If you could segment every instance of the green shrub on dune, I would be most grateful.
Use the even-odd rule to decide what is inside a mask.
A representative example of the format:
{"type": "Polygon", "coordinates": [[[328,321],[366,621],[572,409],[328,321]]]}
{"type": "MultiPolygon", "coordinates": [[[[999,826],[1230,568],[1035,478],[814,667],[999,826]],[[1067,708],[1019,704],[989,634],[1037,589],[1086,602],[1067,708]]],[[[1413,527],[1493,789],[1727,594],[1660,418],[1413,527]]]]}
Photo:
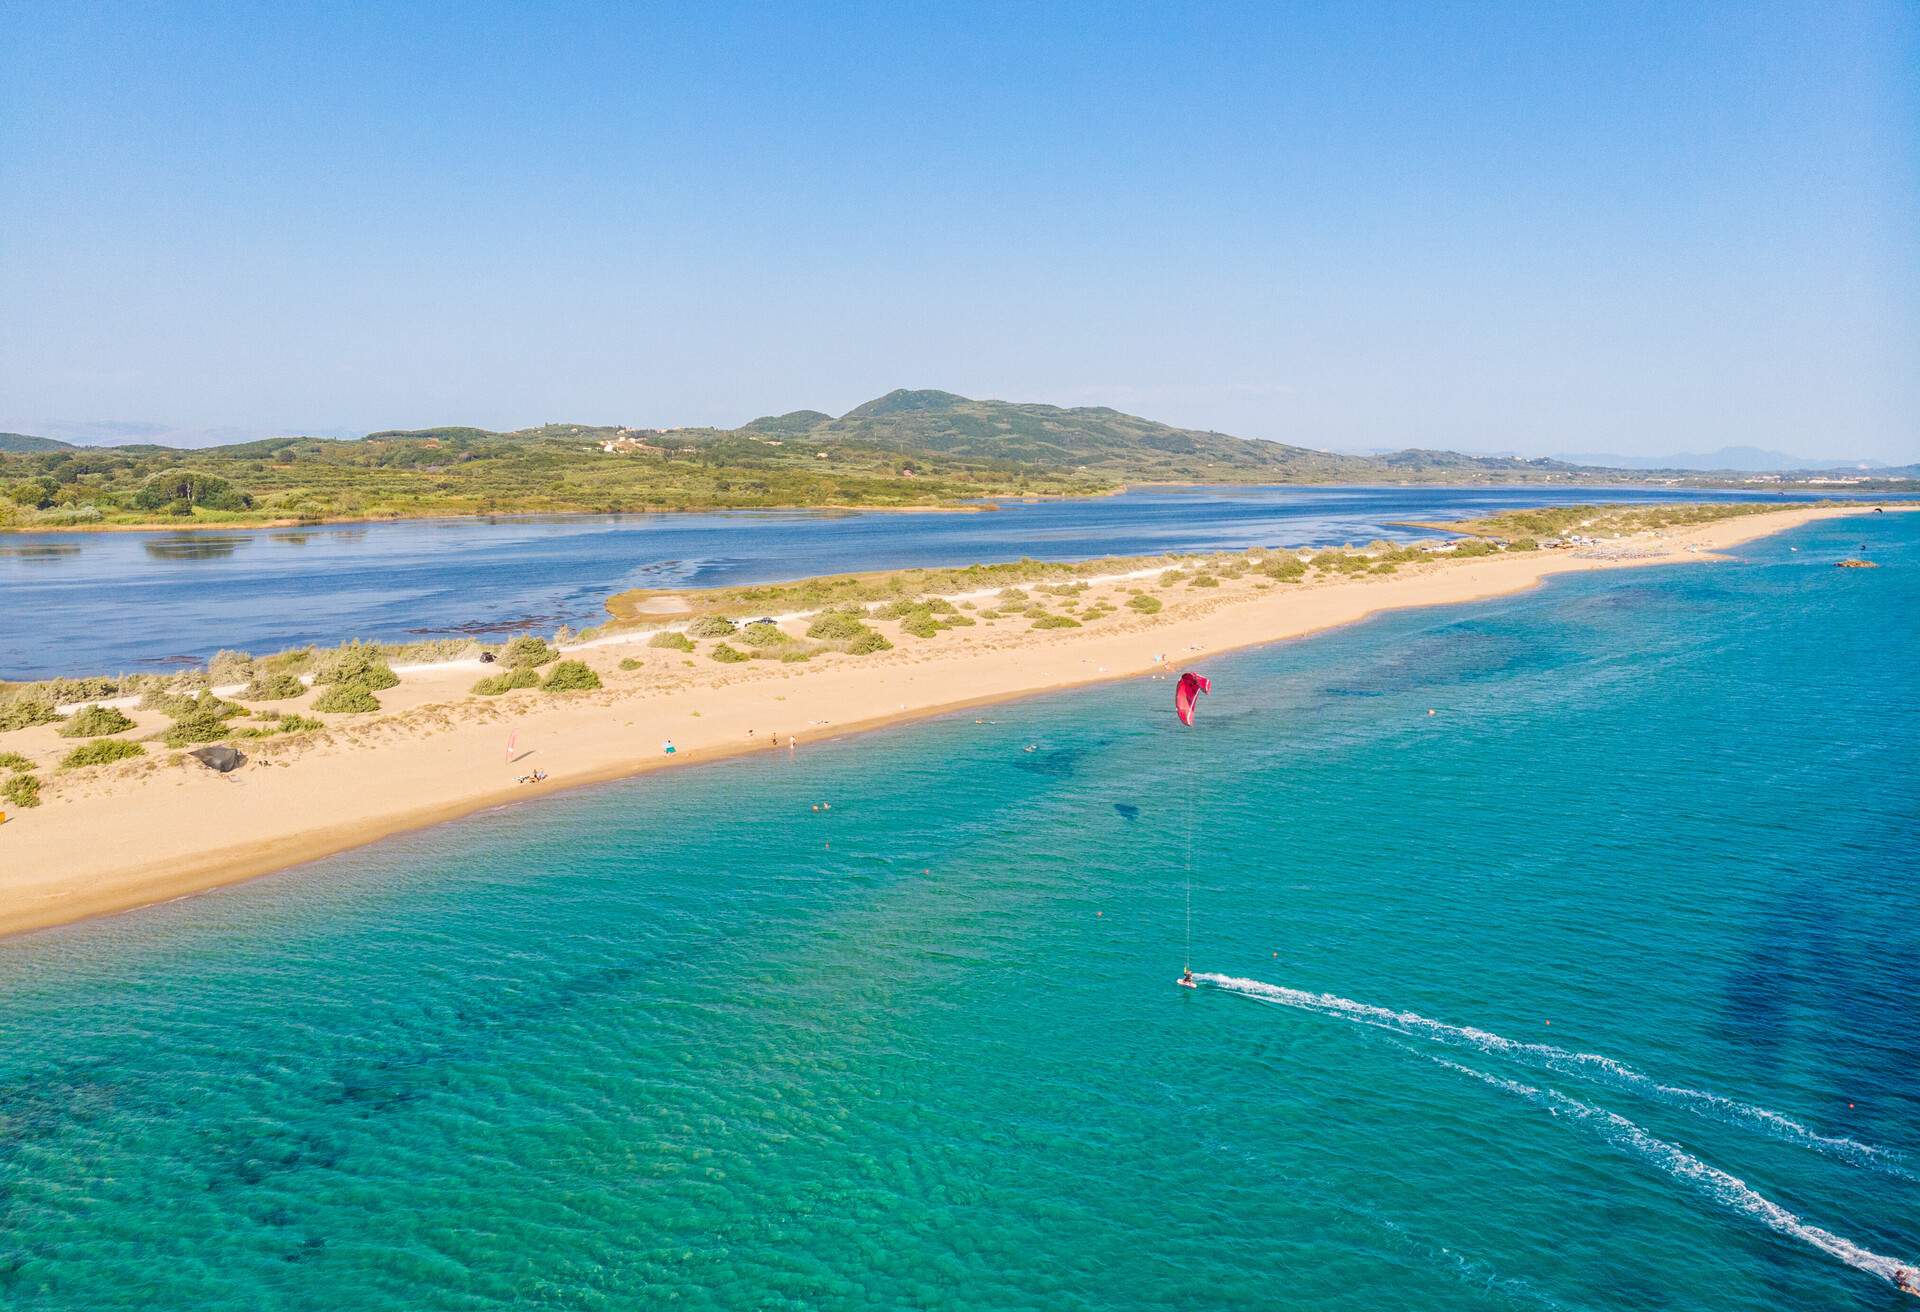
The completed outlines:
{"type": "Polygon", "coordinates": [[[0,798],[23,809],[39,806],[41,782],[36,774],[20,773],[9,778],[4,785],[0,785],[0,798]]]}
{"type": "Polygon", "coordinates": [[[296,674],[283,673],[263,673],[256,676],[238,695],[248,700],[284,700],[302,696],[308,688],[296,674]]]}
{"type": "Polygon", "coordinates": [[[95,704],[86,707],[74,714],[59,730],[61,736],[72,738],[96,738],[125,731],[134,727],[133,721],[117,708],[95,704]]]}
{"type": "Polygon", "coordinates": [[[822,614],[809,625],[807,632],[809,637],[825,641],[843,641],[857,638],[860,634],[869,630],[858,614],[841,611],[822,614]]]}
{"type": "Polygon", "coordinates": [[[369,693],[397,686],[400,681],[377,646],[355,642],[344,645],[321,659],[315,672],[315,683],[322,685],[353,685],[369,693]]]}
{"type": "Polygon", "coordinates": [[[559,652],[540,638],[530,635],[520,635],[510,641],[501,654],[501,662],[511,667],[537,668],[557,659],[559,652]]]}
{"type": "Polygon", "coordinates": [[[484,696],[497,696],[513,690],[536,687],[541,679],[533,668],[520,668],[505,671],[479,680],[472,688],[473,693],[484,696]]]}
{"type": "Polygon", "coordinates": [[[170,748],[217,741],[233,735],[225,715],[220,713],[215,705],[194,709],[175,719],[174,723],[162,734],[162,741],[170,748]]]}
{"type": "Polygon", "coordinates": [[[16,730],[53,722],[58,717],[53,702],[46,698],[31,694],[23,694],[10,697],[0,702],[0,731],[16,730]]]}
{"type": "Polygon", "coordinates": [[[750,647],[765,649],[784,645],[794,641],[775,625],[767,623],[754,623],[746,626],[738,635],[741,642],[750,647]]]}
{"type": "Polygon", "coordinates": [[[716,644],[709,654],[712,660],[722,663],[740,663],[752,659],[749,655],[723,642],[716,644]]]}
{"type": "Polygon", "coordinates": [[[339,682],[331,685],[312,705],[316,712],[343,714],[377,712],[380,708],[380,704],[374,694],[373,689],[359,682],[339,682]]]}
{"type": "Polygon", "coordinates": [[[719,616],[703,616],[691,622],[685,631],[693,638],[709,638],[730,636],[737,631],[737,626],[731,621],[719,616]]]}
{"type": "MultiPolygon", "coordinates": [[[[678,631],[666,630],[653,635],[647,644],[650,648],[675,650],[686,652],[694,650],[694,644],[686,634],[678,631]]],[[[621,664],[626,668],[626,661],[621,664]]],[[[636,668],[639,662],[634,662],[636,668]]]]}
{"type": "Polygon", "coordinates": [[[145,749],[140,743],[118,738],[101,738],[74,748],[61,761],[61,769],[73,769],[102,764],[145,755],[145,749]]]}
{"type": "Polygon", "coordinates": [[[16,752],[0,753],[0,769],[19,772],[33,770],[33,765],[26,757],[16,752]]]}
{"type": "Polygon", "coordinates": [[[1163,609],[1163,604],[1158,598],[1144,594],[1138,594],[1131,597],[1127,603],[1129,607],[1144,614],[1157,614],[1163,609]]]}
{"type": "Polygon", "coordinates": [[[564,692],[587,691],[598,689],[603,685],[596,672],[582,660],[561,660],[552,670],[541,685],[544,690],[550,692],[564,692]]]}

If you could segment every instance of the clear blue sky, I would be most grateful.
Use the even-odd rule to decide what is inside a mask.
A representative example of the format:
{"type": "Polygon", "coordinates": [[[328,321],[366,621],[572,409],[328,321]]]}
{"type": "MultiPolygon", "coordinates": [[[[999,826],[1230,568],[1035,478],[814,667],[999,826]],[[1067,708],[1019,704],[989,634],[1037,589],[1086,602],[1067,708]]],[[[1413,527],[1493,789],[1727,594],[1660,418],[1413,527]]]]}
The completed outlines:
{"type": "Polygon", "coordinates": [[[730,424],[799,406],[838,412],[897,385],[1125,409],[1174,422],[1324,446],[1418,445],[1651,453],[1749,443],[1818,456],[1920,458],[1920,4],[1454,3],[1403,4],[706,6],[4,5],[0,21],[0,421],[125,420],[277,431],[549,420],[730,424]]]}

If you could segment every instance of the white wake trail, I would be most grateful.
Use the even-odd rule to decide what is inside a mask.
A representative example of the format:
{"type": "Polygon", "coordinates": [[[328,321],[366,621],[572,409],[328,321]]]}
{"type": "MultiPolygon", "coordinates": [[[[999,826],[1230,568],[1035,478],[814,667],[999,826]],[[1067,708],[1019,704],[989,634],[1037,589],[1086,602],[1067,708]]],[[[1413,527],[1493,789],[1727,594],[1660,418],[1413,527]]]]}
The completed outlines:
{"type": "Polygon", "coordinates": [[[1435,1057],[1428,1058],[1441,1065],[1522,1098],[1558,1116],[1567,1116],[1591,1125],[1611,1146],[1645,1161],[1678,1180],[1691,1185],[1725,1207],[1756,1220],[1777,1233],[1799,1240],[1854,1268],[1879,1277],[1905,1292],[1914,1293],[1920,1270],[1916,1264],[1880,1255],[1807,1221],[1748,1186],[1744,1181],[1657,1137],[1623,1116],[1552,1090],[1544,1090],[1435,1057]]]}
{"type": "Polygon", "coordinates": [[[1325,993],[1313,993],[1252,979],[1196,972],[1196,980],[1255,999],[1334,1016],[1412,1036],[1422,1036],[1455,1046],[1464,1046],[1563,1073],[1600,1081],[1732,1124],[1743,1125],[1774,1137],[1910,1182],[1920,1182],[1920,1175],[1906,1165],[1903,1154],[1847,1137],[1822,1134],[1779,1112],[1704,1090],[1664,1084],[1629,1065],[1600,1054],[1577,1052],[1549,1044],[1514,1040],[1481,1029],[1450,1024],[1415,1013],[1384,1008],[1325,993]]]}

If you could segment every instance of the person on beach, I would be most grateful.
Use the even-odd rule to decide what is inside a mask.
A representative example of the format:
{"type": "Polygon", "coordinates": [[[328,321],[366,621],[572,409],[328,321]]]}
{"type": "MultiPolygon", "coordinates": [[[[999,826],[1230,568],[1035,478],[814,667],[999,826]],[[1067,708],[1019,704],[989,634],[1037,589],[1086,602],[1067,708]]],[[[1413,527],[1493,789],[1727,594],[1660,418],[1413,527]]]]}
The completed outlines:
{"type": "Polygon", "coordinates": [[[676,754],[676,748],[671,739],[663,741],[663,753],[666,755],[672,755],[676,754]]]}

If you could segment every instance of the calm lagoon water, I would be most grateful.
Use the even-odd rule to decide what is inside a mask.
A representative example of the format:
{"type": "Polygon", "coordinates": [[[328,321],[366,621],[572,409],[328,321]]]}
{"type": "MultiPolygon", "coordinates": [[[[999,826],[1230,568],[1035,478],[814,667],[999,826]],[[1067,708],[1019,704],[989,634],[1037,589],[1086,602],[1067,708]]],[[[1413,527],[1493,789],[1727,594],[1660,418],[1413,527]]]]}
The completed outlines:
{"type": "Polygon", "coordinates": [[[0,679],[135,671],[201,662],[221,647],[264,653],[307,643],[331,644],[353,637],[395,641],[460,633],[584,627],[604,621],[607,596],[634,586],[707,586],[879,568],[1237,548],[1261,544],[1300,545],[1417,536],[1394,521],[1470,517],[1501,508],[1580,500],[1664,500],[1754,495],[1626,488],[1290,488],[1144,490],[1096,501],[1009,503],[999,511],[978,514],[769,512],[429,521],[232,532],[3,534],[0,552],[0,679]]]}
{"type": "Polygon", "coordinates": [[[1496,603],[1404,615],[1217,661],[1196,731],[1174,728],[1167,683],[1143,679],[804,749],[627,782],[477,817],[201,899],[0,944],[0,1300],[9,1309],[939,1308],[1879,1309],[1901,1306],[1881,1259],[1920,1256],[1920,788],[1920,522],[1893,516],[1826,524],[1743,548],[1739,562],[1582,576],[1496,603]],[[1410,1015],[1215,986],[1179,990],[1186,798],[1195,800],[1194,966],[1410,1015]],[[1830,567],[1864,539],[1881,570],[1830,567]]]}

